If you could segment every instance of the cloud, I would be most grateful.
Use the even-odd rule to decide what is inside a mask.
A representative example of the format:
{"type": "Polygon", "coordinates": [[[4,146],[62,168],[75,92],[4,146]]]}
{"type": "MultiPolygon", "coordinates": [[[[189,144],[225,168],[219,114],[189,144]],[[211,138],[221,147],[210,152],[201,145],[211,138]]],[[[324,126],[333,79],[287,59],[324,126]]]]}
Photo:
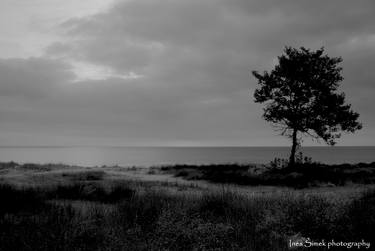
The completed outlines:
{"type": "Polygon", "coordinates": [[[2,60],[0,64],[1,84],[1,95],[9,97],[19,95],[30,97],[33,101],[23,101],[9,108],[0,109],[9,130],[27,125],[35,131],[42,129],[50,134],[70,136],[73,143],[85,138],[97,144],[104,142],[120,144],[172,144],[176,142],[194,142],[198,144],[237,145],[273,145],[288,144],[286,140],[278,137],[261,117],[261,106],[253,103],[251,95],[257,83],[250,75],[251,70],[270,70],[285,45],[304,46],[316,49],[325,46],[329,55],[343,57],[344,77],[343,89],[356,110],[363,115],[364,123],[371,126],[364,129],[365,134],[357,142],[373,144],[366,136],[374,133],[374,120],[371,115],[371,98],[375,93],[372,82],[375,76],[369,65],[374,65],[375,52],[373,47],[374,35],[373,29],[375,4],[369,0],[359,2],[338,0],[326,1],[288,1],[267,0],[263,1],[235,0],[231,1],[219,0],[136,0],[130,1],[118,1],[112,8],[100,13],[67,20],[57,27],[61,41],[48,45],[42,58],[2,60]],[[34,97],[43,97],[42,101],[34,97]]]}
{"type": "Polygon", "coordinates": [[[26,98],[40,98],[52,92],[56,92],[61,86],[74,78],[74,75],[71,71],[71,67],[68,65],[56,60],[41,58],[17,59],[0,59],[0,96],[20,96],[26,98]]]}
{"type": "Polygon", "coordinates": [[[281,2],[273,0],[260,1],[237,0],[233,1],[213,0],[197,1],[141,0],[120,2],[107,12],[87,17],[72,19],[66,22],[61,27],[71,42],[54,44],[48,50],[49,54],[61,54],[81,60],[111,67],[119,72],[138,72],[156,80],[166,78],[180,83],[192,78],[198,78],[187,82],[199,82],[206,77],[218,85],[226,85],[229,80],[240,82],[244,85],[246,69],[260,69],[272,66],[272,60],[279,54],[285,45],[312,47],[316,49],[324,46],[338,56],[342,56],[347,60],[346,53],[354,48],[349,42],[367,36],[372,37],[375,5],[370,1],[364,1],[360,4],[349,1],[334,0],[327,3],[306,1],[295,2],[290,0],[281,2]]]}

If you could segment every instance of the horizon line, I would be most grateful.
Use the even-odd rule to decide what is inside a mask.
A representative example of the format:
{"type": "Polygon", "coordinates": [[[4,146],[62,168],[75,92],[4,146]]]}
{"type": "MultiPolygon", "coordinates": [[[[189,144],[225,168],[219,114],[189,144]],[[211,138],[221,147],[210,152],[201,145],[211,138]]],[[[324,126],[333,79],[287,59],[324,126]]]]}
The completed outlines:
{"type": "MultiPolygon", "coordinates": [[[[69,148],[90,147],[95,148],[95,147],[99,148],[103,147],[114,148],[258,148],[285,147],[289,148],[292,146],[286,145],[281,145],[277,146],[267,145],[261,146],[247,145],[0,145],[0,148],[69,148]]],[[[301,146],[302,148],[307,147],[321,148],[334,147],[375,147],[375,145],[343,145],[337,146],[323,145],[319,146],[315,145],[304,145],[306,146],[301,146]]]]}

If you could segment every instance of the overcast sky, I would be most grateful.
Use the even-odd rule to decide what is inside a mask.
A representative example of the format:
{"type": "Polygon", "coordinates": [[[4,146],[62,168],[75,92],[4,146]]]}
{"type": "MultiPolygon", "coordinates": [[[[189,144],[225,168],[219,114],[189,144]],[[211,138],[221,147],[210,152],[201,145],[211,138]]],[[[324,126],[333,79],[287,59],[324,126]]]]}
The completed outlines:
{"type": "MultiPolygon", "coordinates": [[[[343,135],[337,145],[375,145],[375,1],[332,0],[328,1],[294,0],[78,0],[0,0],[0,145],[136,145],[223,146],[227,145],[250,146],[269,146],[290,145],[289,141],[278,135],[269,124],[261,118],[262,106],[253,102],[252,94],[256,86],[256,81],[251,75],[252,70],[271,70],[285,45],[298,47],[303,46],[316,50],[324,46],[329,56],[341,56],[344,78],[341,87],[354,110],[360,113],[363,129],[354,135],[343,135]]],[[[305,145],[315,145],[310,141],[305,139],[305,145]]]]}

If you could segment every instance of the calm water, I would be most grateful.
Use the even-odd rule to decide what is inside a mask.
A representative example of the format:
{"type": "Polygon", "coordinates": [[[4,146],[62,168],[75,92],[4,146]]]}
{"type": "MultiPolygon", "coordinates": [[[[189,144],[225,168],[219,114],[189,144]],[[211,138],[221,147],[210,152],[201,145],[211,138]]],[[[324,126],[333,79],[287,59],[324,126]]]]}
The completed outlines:
{"type": "MultiPolygon", "coordinates": [[[[276,157],[287,158],[290,150],[288,147],[9,147],[0,147],[0,162],[15,161],[21,163],[29,162],[36,163],[64,163],[74,165],[94,166],[97,165],[146,166],[182,163],[200,164],[217,163],[267,163],[276,157]]],[[[302,149],[305,155],[312,157],[315,160],[327,163],[346,163],[369,162],[375,161],[375,147],[306,147],[302,149]]]]}

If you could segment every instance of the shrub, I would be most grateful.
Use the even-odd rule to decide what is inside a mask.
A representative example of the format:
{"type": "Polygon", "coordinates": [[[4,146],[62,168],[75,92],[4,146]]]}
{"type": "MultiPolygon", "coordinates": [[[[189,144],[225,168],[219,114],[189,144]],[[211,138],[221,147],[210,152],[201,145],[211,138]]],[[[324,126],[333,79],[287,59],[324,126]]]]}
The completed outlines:
{"type": "Polygon", "coordinates": [[[273,169],[283,169],[287,167],[288,165],[288,160],[283,158],[274,158],[274,160],[272,160],[269,164],[269,166],[273,169]]]}

